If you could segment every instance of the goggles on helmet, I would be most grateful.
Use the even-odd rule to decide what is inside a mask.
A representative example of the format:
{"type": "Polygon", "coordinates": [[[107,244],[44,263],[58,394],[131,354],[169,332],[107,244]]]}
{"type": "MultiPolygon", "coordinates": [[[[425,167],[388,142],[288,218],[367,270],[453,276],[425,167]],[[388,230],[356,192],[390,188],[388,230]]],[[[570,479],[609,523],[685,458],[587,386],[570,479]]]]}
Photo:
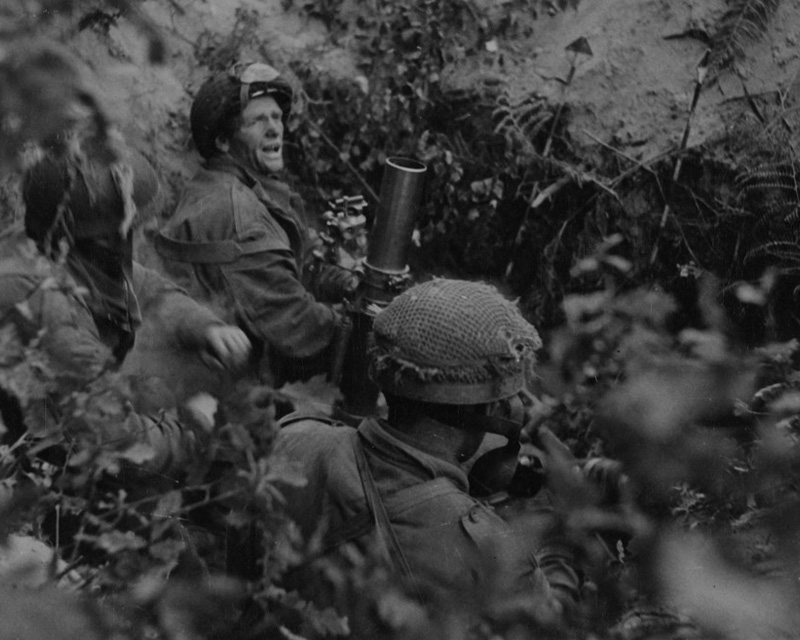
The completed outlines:
{"type": "Polygon", "coordinates": [[[280,72],[265,63],[252,63],[248,64],[236,63],[229,70],[229,75],[240,83],[240,100],[242,110],[250,100],[260,97],[270,96],[281,93],[281,89],[273,84],[280,76],[280,72]]]}

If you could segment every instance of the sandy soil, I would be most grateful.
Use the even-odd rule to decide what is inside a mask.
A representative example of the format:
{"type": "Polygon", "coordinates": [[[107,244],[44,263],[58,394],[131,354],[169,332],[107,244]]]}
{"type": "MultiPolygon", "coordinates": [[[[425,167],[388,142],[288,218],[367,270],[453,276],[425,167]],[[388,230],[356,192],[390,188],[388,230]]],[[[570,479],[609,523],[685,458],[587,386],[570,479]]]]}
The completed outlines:
{"type": "MultiPolygon", "coordinates": [[[[725,8],[725,0],[582,0],[577,10],[529,19],[530,35],[499,41],[497,50],[468,57],[449,70],[445,80],[453,87],[468,86],[487,78],[503,81],[512,95],[536,94],[555,101],[566,100],[571,110],[570,134],[578,144],[591,146],[603,141],[638,159],[649,158],[670,148],[679,142],[695,83],[696,67],[706,47],[699,39],[683,35],[693,29],[711,30],[725,8]],[[568,88],[556,79],[568,76],[571,59],[564,47],[580,36],[588,39],[594,55],[577,57],[574,80],[568,88]]],[[[282,10],[280,0],[222,0],[191,2],[184,0],[147,0],[142,7],[162,29],[170,51],[165,66],[148,65],[144,37],[122,18],[104,35],[88,29],[69,39],[70,45],[89,65],[113,113],[131,140],[178,180],[194,170],[194,155],[189,149],[186,118],[192,94],[208,71],[197,63],[198,52],[209,52],[209,43],[217,44],[217,52],[233,44],[230,34],[237,22],[237,12],[248,12],[247,26],[237,40],[246,54],[255,34],[275,64],[300,56],[337,75],[353,74],[354,64],[348,49],[332,45],[322,24],[304,17],[296,9],[282,10]]],[[[800,91],[800,0],[785,0],[765,37],[747,49],[747,55],[734,72],[727,72],[701,96],[693,123],[690,145],[696,145],[724,132],[732,120],[748,110],[744,90],[753,95],[800,91]]],[[[498,0],[476,0],[476,4],[498,12],[498,0]]],[[[71,34],[65,29],[57,36],[63,38],[71,34]]]]}

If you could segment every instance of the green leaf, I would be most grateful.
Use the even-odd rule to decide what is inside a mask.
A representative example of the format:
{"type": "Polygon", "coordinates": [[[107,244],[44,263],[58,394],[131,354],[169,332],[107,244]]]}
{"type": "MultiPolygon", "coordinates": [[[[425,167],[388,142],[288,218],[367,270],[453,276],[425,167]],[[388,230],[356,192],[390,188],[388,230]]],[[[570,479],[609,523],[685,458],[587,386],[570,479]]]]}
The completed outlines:
{"type": "Polygon", "coordinates": [[[186,545],[184,541],[176,539],[168,539],[149,545],[148,552],[152,557],[165,563],[169,564],[177,560],[181,553],[186,549],[186,545]]]}
{"type": "Polygon", "coordinates": [[[146,547],[147,543],[144,539],[130,531],[123,532],[115,530],[110,532],[106,532],[101,534],[95,538],[89,537],[88,539],[94,543],[97,547],[111,554],[115,554],[125,550],[138,550],[146,547]]]}
{"type": "Polygon", "coordinates": [[[170,491],[162,496],[159,500],[153,512],[153,517],[163,518],[167,518],[178,513],[183,504],[183,497],[181,491],[170,491]]]}
{"type": "Polygon", "coordinates": [[[119,453],[118,457],[129,461],[134,464],[140,465],[155,458],[156,453],[153,447],[148,444],[139,442],[119,453]]]}
{"type": "Polygon", "coordinates": [[[338,388],[327,380],[324,373],[311,378],[307,381],[291,383],[285,385],[278,390],[294,402],[296,411],[314,413],[324,416],[330,416],[335,402],[340,398],[340,392],[338,388]]]}
{"type": "Polygon", "coordinates": [[[13,323],[8,323],[0,326],[0,366],[8,366],[21,360],[24,356],[24,346],[17,327],[13,323]]]}

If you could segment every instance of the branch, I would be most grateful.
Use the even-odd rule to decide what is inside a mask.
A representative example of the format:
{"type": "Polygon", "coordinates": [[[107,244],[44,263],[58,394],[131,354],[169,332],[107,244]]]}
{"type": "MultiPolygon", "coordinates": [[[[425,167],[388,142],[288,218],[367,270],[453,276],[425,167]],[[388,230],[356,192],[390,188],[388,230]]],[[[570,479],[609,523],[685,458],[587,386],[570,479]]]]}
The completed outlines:
{"type": "MultiPolygon", "coordinates": [[[[670,154],[669,153],[659,154],[644,162],[638,160],[618,149],[604,142],[586,130],[582,129],[583,133],[602,146],[608,149],[627,160],[635,164],[637,168],[641,169],[651,174],[655,180],[660,193],[665,198],[665,194],[660,179],[657,173],[648,165],[657,161],[670,154]]],[[[620,198],[613,189],[621,180],[631,174],[631,169],[622,173],[611,181],[610,186],[600,185],[611,192],[619,202],[620,198]]]]}
{"type": "MultiPolygon", "coordinates": [[[[708,68],[711,51],[707,49],[698,65],[693,96],[683,133],[679,147],[679,153],[686,150],[691,127],[691,122],[701,95],[708,68]]],[[[660,237],[666,225],[670,209],[668,201],[664,206],[655,241],[650,258],[649,264],[652,266],[657,258],[660,237]]],[[[676,162],[672,178],[672,184],[676,183],[679,177],[682,166],[683,155],[679,155],[676,162]]]]}
{"type": "MultiPolygon", "coordinates": [[[[375,204],[379,202],[379,197],[353,165],[348,160],[343,162],[348,169],[355,177],[366,191],[375,204]]],[[[309,119],[308,122],[309,126],[316,131],[327,145],[336,152],[340,159],[343,154],[341,150],[322,130],[316,123],[309,119]]]]}

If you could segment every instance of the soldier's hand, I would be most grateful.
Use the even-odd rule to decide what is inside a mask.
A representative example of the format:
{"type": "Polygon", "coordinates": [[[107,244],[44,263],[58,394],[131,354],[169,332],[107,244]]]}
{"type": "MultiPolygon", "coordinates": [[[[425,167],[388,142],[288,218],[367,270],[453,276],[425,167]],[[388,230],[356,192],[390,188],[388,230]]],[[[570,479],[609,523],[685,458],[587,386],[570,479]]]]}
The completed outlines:
{"type": "Polygon", "coordinates": [[[535,436],[536,446],[545,453],[542,460],[547,484],[560,501],[570,508],[619,504],[628,498],[628,481],[619,462],[611,459],[599,457],[578,461],[567,446],[547,427],[539,427],[535,436]]]}
{"type": "Polygon", "coordinates": [[[348,278],[343,287],[343,298],[347,300],[353,301],[355,298],[362,280],[362,274],[358,271],[354,270],[349,273],[353,274],[348,278]]]}
{"type": "Polygon", "coordinates": [[[321,266],[316,284],[317,291],[316,296],[320,301],[335,302],[340,302],[343,300],[352,300],[357,292],[361,280],[360,273],[356,270],[352,270],[333,264],[326,264],[321,266]]]}
{"type": "Polygon", "coordinates": [[[221,370],[235,370],[242,367],[248,360],[251,350],[251,344],[246,334],[238,327],[227,325],[216,325],[209,328],[205,333],[206,345],[200,356],[204,363],[211,368],[221,370]]]}
{"type": "Polygon", "coordinates": [[[567,511],[588,506],[595,503],[597,499],[597,491],[586,478],[583,473],[579,462],[566,444],[561,441],[549,428],[542,426],[537,429],[533,438],[533,445],[543,452],[542,460],[546,484],[553,495],[556,505],[560,510],[567,511]]]}
{"type": "Polygon", "coordinates": [[[582,467],[583,474],[600,492],[604,504],[614,504],[622,502],[627,498],[626,494],[628,479],[623,470],[622,464],[618,461],[607,458],[594,457],[586,460],[582,467]]]}

